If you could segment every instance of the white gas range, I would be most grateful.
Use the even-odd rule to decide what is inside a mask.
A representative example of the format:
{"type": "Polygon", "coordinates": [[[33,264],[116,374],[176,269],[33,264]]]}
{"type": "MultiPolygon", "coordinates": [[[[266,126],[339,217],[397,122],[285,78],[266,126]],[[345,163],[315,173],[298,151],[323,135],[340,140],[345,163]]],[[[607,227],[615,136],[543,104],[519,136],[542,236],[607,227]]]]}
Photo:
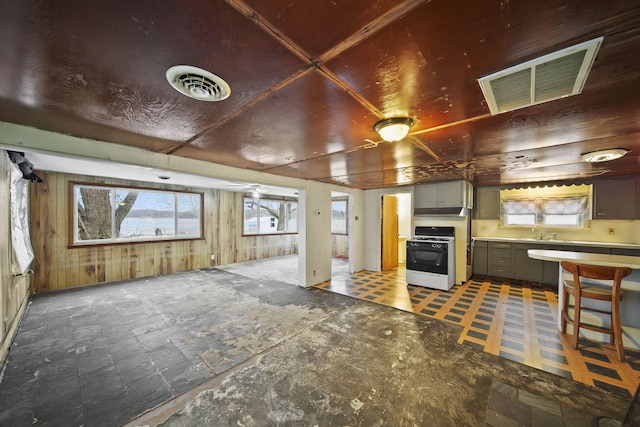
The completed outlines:
{"type": "Polygon", "coordinates": [[[406,279],[408,284],[448,291],[454,285],[455,279],[455,228],[446,226],[419,226],[415,228],[414,236],[406,242],[406,279]]]}

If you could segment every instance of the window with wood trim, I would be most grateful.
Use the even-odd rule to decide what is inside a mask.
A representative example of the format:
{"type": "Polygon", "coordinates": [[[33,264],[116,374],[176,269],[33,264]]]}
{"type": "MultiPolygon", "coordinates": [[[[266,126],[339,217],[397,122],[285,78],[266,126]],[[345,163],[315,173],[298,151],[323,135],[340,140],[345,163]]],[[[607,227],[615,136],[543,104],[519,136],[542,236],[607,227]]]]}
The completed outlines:
{"type": "Polygon", "coordinates": [[[203,237],[202,211],[203,207],[203,193],[197,193],[88,184],[72,183],[73,203],[73,245],[86,245],[185,239],[198,239],[203,237]]]}
{"type": "Polygon", "coordinates": [[[243,202],[244,206],[243,211],[243,235],[269,234],[276,234],[297,233],[297,201],[287,200],[282,200],[266,197],[244,197],[243,202]]]}

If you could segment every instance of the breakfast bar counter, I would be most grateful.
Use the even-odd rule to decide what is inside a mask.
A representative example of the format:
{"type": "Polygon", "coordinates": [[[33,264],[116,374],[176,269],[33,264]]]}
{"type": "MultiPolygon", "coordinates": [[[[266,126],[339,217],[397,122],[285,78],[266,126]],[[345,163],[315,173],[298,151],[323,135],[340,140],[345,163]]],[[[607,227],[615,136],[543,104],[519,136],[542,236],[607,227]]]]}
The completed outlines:
{"type": "MultiPolygon", "coordinates": [[[[527,250],[528,257],[540,260],[558,262],[565,260],[581,264],[585,264],[605,266],[619,266],[633,268],[632,274],[622,280],[622,288],[624,292],[624,296],[621,302],[621,318],[623,326],[623,339],[625,347],[638,349],[640,345],[640,257],[630,256],[554,250],[527,250]]],[[[559,299],[558,306],[558,326],[560,329],[560,313],[562,305],[562,295],[563,279],[571,277],[559,264],[558,295],[559,299]]],[[[603,341],[601,334],[592,335],[590,330],[587,336],[603,341]]]]}
{"type": "Polygon", "coordinates": [[[580,252],[570,251],[548,250],[527,250],[529,257],[541,260],[559,262],[563,260],[571,261],[576,263],[606,266],[623,266],[640,270],[640,257],[619,255],[580,252]]]}

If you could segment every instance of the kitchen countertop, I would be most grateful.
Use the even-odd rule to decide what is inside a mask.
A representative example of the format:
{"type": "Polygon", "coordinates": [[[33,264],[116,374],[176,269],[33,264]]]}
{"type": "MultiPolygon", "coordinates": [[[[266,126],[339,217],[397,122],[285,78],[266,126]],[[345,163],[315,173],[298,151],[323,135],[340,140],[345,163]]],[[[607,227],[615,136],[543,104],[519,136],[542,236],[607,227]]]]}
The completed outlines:
{"type": "Polygon", "coordinates": [[[604,266],[623,266],[635,269],[640,269],[640,257],[604,254],[587,253],[568,251],[544,250],[528,250],[528,256],[535,259],[558,262],[565,260],[583,264],[599,265],[604,266]]]}
{"type": "Polygon", "coordinates": [[[550,245],[582,246],[617,248],[640,249],[640,244],[627,243],[605,242],[584,241],[580,241],[557,239],[544,239],[544,240],[529,238],[494,237],[484,237],[478,236],[476,237],[472,237],[473,240],[521,243],[528,243],[550,245]]]}

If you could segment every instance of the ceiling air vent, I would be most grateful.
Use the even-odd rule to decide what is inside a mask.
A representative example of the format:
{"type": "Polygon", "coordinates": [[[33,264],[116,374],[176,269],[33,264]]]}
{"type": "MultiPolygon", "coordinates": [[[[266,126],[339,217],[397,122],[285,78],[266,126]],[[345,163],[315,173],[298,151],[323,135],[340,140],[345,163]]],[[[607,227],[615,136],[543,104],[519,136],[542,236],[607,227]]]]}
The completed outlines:
{"type": "Polygon", "coordinates": [[[595,39],[561,50],[478,79],[479,83],[493,115],[581,93],[585,82],[603,38],[603,36],[595,39]]]}
{"type": "Polygon", "coordinates": [[[218,76],[205,70],[196,67],[183,65],[178,65],[168,69],[166,73],[166,77],[171,86],[186,96],[203,101],[220,101],[229,97],[231,91],[228,83],[218,76]]]}

